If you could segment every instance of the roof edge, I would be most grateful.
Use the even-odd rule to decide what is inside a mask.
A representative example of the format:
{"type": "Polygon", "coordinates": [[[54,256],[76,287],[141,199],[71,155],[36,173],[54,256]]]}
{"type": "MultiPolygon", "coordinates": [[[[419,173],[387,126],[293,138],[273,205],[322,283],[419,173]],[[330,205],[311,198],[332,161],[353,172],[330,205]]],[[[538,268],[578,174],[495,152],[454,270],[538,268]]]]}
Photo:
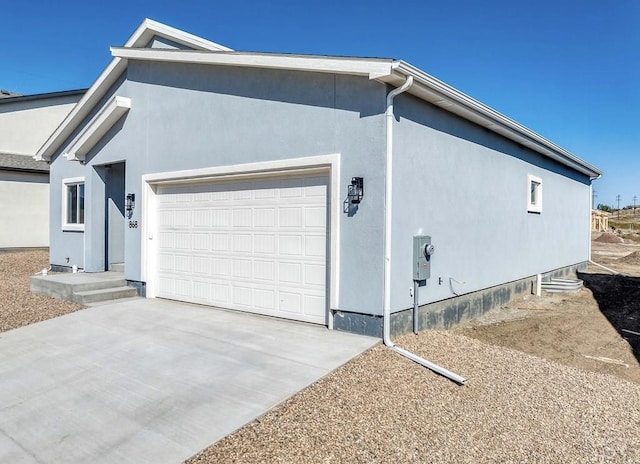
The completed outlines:
{"type": "Polygon", "coordinates": [[[602,171],[532,130],[464,93],[428,74],[416,67],[406,62],[399,60],[394,68],[395,74],[405,77],[411,75],[419,85],[423,86],[433,93],[442,97],[444,101],[430,101],[450,112],[457,113],[456,106],[461,108],[478,116],[472,119],[461,114],[460,115],[490,130],[517,142],[588,176],[592,179],[597,179],[602,175],[602,171]],[[480,124],[479,119],[485,120],[487,124],[480,124]]]}
{"type": "Polygon", "coordinates": [[[299,55],[270,53],[230,52],[207,53],[196,50],[187,50],[111,47],[113,57],[129,60],[172,62],[213,65],[253,67],[279,69],[298,70],[367,76],[373,78],[382,75],[389,75],[392,69],[393,59],[375,58],[343,57],[329,57],[313,55],[299,55]]]}
{"type": "Polygon", "coordinates": [[[81,95],[85,93],[88,89],[78,89],[52,92],[35,94],[23,95],[18,95],[4,98],[0,99],[0,104],[34,100],[43,99],[62,97],[68,96],[81,95]]]}
{"type": "MultiPolygon", "coordinates": [[[[53,155],[60,146],[90,112],[92,107],[101,99],[126,68],[126,61],[119,58],[113,58],[76,105],[34,156],[34,160],[49,161],[53,155]]],[[[201,50],[216,51],[231,51],[231,49],[164,24],[146,18],[124,44],[127,48],[145,47],[154,36],[158,35],[178,43],[201,50]]]]}
{"type": "Polygon", "coordinates": [[[184,31],[147,18],[145,18],[139,27],[131,36],[123,46],[127,48],[136,48],[145,47],[155,34],[186,46],[209,51],[233,51],[230,48],[184,31]]]}

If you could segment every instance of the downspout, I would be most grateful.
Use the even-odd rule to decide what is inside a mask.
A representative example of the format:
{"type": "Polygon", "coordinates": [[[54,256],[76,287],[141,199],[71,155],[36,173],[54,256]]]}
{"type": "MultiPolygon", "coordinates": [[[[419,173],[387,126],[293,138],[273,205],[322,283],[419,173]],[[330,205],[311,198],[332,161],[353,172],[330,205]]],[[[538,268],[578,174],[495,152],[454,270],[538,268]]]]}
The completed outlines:
{"type": "Polygon", "coordinates": [[[418,356],[395,345],[391,339],[390,331],[391,319],[391,242],[392,220],[392,193],[393,139],[393,130],[394,116],[393,101],[396,96],[408,90],[413,85],[413,76],[408,76],[402,86],[393,90],[387,95],[386,120],[386,168],[385,191],[385,230],[384,253],[384,295],[383,318],[383,341],[386,346],[401,355],[461,385],[465,383],[466,379],[444,368],[430,362],[418,356]]]}

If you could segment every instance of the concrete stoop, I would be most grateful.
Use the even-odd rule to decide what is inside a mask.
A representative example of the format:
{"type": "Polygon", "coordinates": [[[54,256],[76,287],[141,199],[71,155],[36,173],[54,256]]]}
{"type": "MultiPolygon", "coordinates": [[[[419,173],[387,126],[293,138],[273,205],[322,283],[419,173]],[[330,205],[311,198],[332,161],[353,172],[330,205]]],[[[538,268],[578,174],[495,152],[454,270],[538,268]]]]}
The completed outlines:
{"type": "Polygon", "coordinates": [[[136,289],[128,286],[123,272],[110,271],[99,273],[67,273],[30,277],[30,290],[34,293],[84,304],[137,296],[136,289]]]}

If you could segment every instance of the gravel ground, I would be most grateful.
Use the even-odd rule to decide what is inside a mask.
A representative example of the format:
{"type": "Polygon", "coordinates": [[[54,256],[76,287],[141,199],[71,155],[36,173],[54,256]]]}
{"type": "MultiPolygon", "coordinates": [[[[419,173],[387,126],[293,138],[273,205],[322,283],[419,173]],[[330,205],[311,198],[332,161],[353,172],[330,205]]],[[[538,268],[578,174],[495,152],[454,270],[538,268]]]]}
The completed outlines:
{"type": "Polygon", "coordinates": [[[399,356],[382,346],[378,346],[344,366],[265,415],[192,458],[188,463],[345,463],[405,462],[436,463],[569,463],[640,462],[640,385],[608,375],[588,372],[523,353],[491,345],[450,332],[433,331],[399,338],[398,344],[469,378],[467,385],[460,387],[399,356]]]}
{"type": "Polygon", "coordinates": [[[0,251],[0,332],[6,331],[55,317],[81,309],[83,306],[78,304],[33,294],[29,291],[29,277],[39,271],[48,266],[48,250],[39,249],[24,251],[0,251]]]}
{"type": "MultiPolygon", "coordinates": [[[[378,346],[339,369],[253,422],[194,457],[189,463],[344,463],[409,462],[424,463],[568,463],[625,463],[640,462],[640,385],[608,375],[584,371],[520,352],[487,344],[456,333],[432,331],[400,338],[397,344],[469,378],[467,385],[461,387],[403,358],[382,346],[378,346]]],[[[81,305],[31,294],[28,285],[29,276],[47,266],[48,254],[43,250],[0,253],[0,332],[82,309],[81,305]]]]}

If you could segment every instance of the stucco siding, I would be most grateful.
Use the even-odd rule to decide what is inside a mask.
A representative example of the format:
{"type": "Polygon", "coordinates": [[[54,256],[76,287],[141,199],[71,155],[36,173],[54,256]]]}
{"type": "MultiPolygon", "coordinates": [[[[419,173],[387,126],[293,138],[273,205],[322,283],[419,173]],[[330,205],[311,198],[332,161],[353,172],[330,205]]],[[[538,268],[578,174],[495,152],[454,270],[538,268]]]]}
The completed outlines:
{"type": "Polygon", "coordinates": [[[49,199],[48,174],[42,174],[0,171],[0,220],[0,248],[27,247],[46,247],[49,243],[48,225],[49,213],[49,199]]]}
{"type": "Polygon", "coordinates": [[[508,140],[410,96],[403,95],[397,98],[394,129],[392,265],[392,311],[409,308],[414,303],[409,291],[412,286],[412,236],[416,234],[430,235],[436,249],[431,261],[431,277],[426,287],[420,288],[420,305],[475,291],[589,260],[589,179],[508,140]],[[527,210],[528,175],[538,176],[543,182],[543,207],[541,215],[527,210]]]}
{"type": "MultiPolygon", "coordinates": [[[[86,253],[98,253],[105,232],[99,232],[100,223],[104,229],[104,210],[88,197],[100,196],[101,182],[93,167],[124,160],[126,164],[126,192],[136,194],[138,206],[132,219],[141,221],[142,178],[144,174],[335,154],[340,156],[340,203],[330,207],[340,210],[352,175],[366,178],[366,197],[354,215],[340,214],[340,237],[330,237],[331,246],[340,246],[340,309],[379,313],[382,306],[382,271],[384,187],[384,116],[385,86],[367,79],[338,75],[163,63],[143,63],[131,61],[125,80],[109,93],[131,98],[131,110],[105,136],[87,156],[86,167],[57,156],[52,166],[52,195],[62,195],[53,192],[54,180],[60,186],[62,178],[84,172],[87,178],[87,222],[84,235],[86,253]]],[[[127,229],[125,233],[126,279],[142,280],[141,229],[127,229]]],[[[72,234],[58,232],[59,224],[52,236],[52,250],[72,246],[75,254],[81,253],[83,244],[72,234]]],[[[99,267],[98,257],[87,255],[87,268],[99,267]]],[[[58,252],[56,261],[64,257],[58,252]]]]}
{"type": "MultiPolygon", "coordinates": [[[[84,233],[75,231],[62,231],[63,179],[86,176],[89,171],[77,162],[67,161],[65,157],[60,156],[51,163],[49,188],[50,192],[49,201],[50,217],[49,221],[50,227],[49,231],[50,241],[50,260],[51,264],[70,267],[74,265],[84,269],[84,233]]],[[[85,201],[85,217],[94,205],[89,201],[85,201]]]]}
{"type": "Polygon", "coordinates": [[[4,102],[0,109],[0,153],[9,153],[27,155],[33,155],[39,149],[67,115],[79,99],[81,95],[70,95],[61,97],[38,100],[20,101],[13,103],[4,102]]]}

